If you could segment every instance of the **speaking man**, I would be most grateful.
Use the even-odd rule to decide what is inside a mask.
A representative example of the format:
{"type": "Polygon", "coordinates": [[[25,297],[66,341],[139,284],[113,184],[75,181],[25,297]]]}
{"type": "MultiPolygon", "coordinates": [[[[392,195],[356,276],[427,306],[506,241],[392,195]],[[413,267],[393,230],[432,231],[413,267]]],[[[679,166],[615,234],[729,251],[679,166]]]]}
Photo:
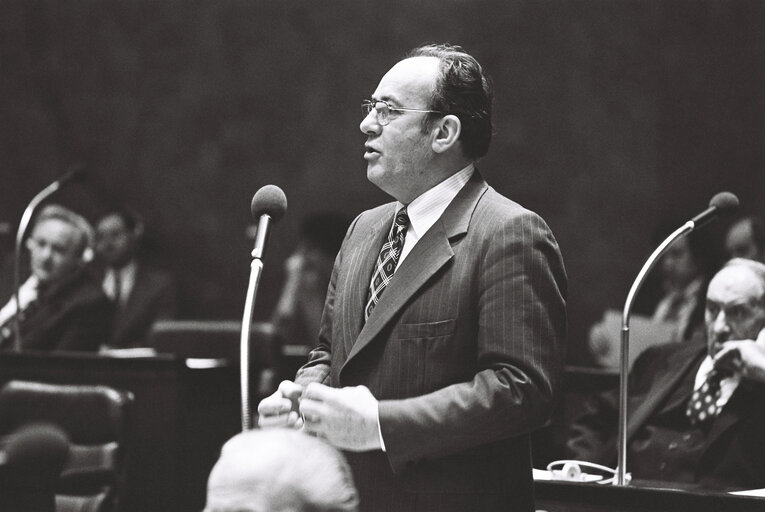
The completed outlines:
{"type": "Polygon", "coordinates": [[[492,134],[490,85],[479,63],[457,46],[431,45],[417,48],[385,74],[370,99],[362,103],[367,179],[397,200],[360,214],[351,225],[335,263],[316,349],[291,383],[285,380],[275,394],[263,400],[258,408],[260,426],[294,423],[346,452],[359,491],[361,511],[529,511],[534,510],[529,433],[545,424],[550,416],[563,357],[566,322],[565,310],[566,276],[558,245],[544,220],[489,187],[474,165],[487,152],[492,134]]]}

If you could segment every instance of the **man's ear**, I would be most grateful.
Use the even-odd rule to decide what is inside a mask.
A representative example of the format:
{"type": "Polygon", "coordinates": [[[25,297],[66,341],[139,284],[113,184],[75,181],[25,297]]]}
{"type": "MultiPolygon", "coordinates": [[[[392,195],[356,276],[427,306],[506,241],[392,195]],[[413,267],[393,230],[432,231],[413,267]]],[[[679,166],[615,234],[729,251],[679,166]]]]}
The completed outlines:
{"type": "Polygon", "coordinates": [[[461,122],[457,116],[449,114],[439,120],[433,129],[437,129],[432,145],[433,151],[437,153],[444,153],[453,147],[457,142],[461,133],[461,122]]]}

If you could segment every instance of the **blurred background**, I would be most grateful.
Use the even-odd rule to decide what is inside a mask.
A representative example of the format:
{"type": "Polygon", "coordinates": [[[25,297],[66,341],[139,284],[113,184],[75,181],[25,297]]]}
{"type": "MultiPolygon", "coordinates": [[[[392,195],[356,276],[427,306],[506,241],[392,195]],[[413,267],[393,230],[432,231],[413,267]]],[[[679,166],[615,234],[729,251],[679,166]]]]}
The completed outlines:
{"type": "Polygon", "coordinates": [[[87,169],[88,179],[63,191],[57,199],[95,220],[108,203],[118,202],[144,214],[150,259],[176,274],[180,284],[182,318],[241,319],[250,262],[250,201],[255,191],[266,183],[281,186],[290,202],[288,212],[272,233],[255,311],[256,319],[270,316],[284,278],[283,262],[296,244],[300,222],[312,213],[330,209],[353,215],[389,199],[365,179],[359,101],[370,95],[382,75],[410,48],[428,41],[460,44],[481,62],[493,78],[496,91],[495,135],[489,155],[478,164],[483,175],[497,190],[544,216],[559,240],[569,275],[570,363],[587,363],[586,331],[607,306],[621,308],[632,280],[654,247],[657,227],[668,219],[686,220],[705,208],[711,196],[724,189],[738,194],[744,212],[765,214],[765,3],[760,1],[532,0],[313,1],[307,0],[130,0],[1,0],[0,15],[0,249],[10,253],[21,213],[34,194],[75,165],[87,169]]]}

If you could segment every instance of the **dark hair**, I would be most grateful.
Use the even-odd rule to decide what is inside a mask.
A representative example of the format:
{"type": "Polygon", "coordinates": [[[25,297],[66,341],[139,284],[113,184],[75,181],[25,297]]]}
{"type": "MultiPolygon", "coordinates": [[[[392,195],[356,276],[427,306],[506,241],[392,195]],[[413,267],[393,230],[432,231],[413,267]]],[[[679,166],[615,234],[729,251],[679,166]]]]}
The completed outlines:
{"type": "Polygon", "coordinates": [[[113,215],[119,217],[124,223],[126,228],[137,236],[143,235],[144,225],[143,219],[139,213],[125,206],[117,206],[108,210],[99,218],[102,219],[113,215]]]}
{"type": "Polygon", "coordinates": [[[756,215],[745,215],[732,222],[729,228],[741,222],[748,222],[751,228],[752,235],[752,239],[759,251],[765,250],[765,225],[762,218],[756,215]]]}
{"type": "MultiPolygon", "coordinates": [[[[488,152],[493,130],[491,116],[493,93],[489,78],[484,73],[480,64],[460,47],[448,44],[429,44],[412,49],[405,58],[420,57],[434,57],[439,59],[440,65],[434,93],[428,108],[446,115],[455,115],[461,120],[462,130],[459,139],[462,143],[464,153],[468,158],[475,159],[482,157],[488,152]]],[[[423,129],[428,130],[439,115],[430,113],[425,119],[423,129]]]]}

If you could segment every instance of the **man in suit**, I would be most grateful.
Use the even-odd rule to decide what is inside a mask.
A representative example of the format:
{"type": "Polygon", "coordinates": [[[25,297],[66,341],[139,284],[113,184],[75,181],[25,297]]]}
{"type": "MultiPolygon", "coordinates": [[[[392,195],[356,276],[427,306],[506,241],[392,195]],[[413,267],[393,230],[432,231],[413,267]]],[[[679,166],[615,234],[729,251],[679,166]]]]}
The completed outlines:
{"type": "Polygon", "coordinates": [[[144,231],[142,220],[134,213],[126,209],[115,209],[102,216],[96,226],[96,253],[100,262],[104,267],[102,284],[104,291],[112,300],[115,306],[115,312],[111,334],[105,344],[108,348],[125,348],[146,346],[149,333],[154,322],[159,319],[175,317],[177,307],[177,303],[174,279],[166,272],[151,266],[140,260],[138,256],[140,242],[144,231]]]}
{"type": "Polygon", "coordinates": [[[416,49],[384,75],[371,99],[363,103],[367,179],[397,200],[360,214],[351,224],[333,269],[317,346],[292,382],[284,381],[276,393],[259,404],[259,425],[294,424],[346,451],[359,490],[361,511],[530,511],[534,509],[529,434],[549,421],[564,355],[566,277],[558,245],[543,219],[489,188],[473,163],[487,152],[491,136],[491,91],[480,64],[457,46],[433,45],[416,49]]]}
{"type": "MultiPolygon", "coordinates": [[[[765,444],[761,441],[765,428],[765,296],[765,264],[745,259],[732,259],[711,279],[706,296],[706,345],[701,341],[657,345],[647,350],[636,360],[629,377],[627,470],[636,479],[671,482],[675,485],[720,488],[765,488],[765,444]]],[[[617,456],[616,437],[619,393],[615,390],[597,396],[587,405],[584,413],[574,424],[568,446],[570,457],[602,464],[614,464],[617,456]]]]}
{"type": "MultiPolygon", "coordinates": [[[[95,351],[107,336],[112,308],[107,298],[86,267],[86,263],[92,258],[93,229],[83,217],[68,209],[57,205],[48,205],[40,211],[26,243],[30,256],[31,275],[19,289],[21,349],[95,351]]],[[[14,346],[14,320],[17,314],[17,302],[12,296],[0,311],[0,346],[7,349],[14,346]]]]}

